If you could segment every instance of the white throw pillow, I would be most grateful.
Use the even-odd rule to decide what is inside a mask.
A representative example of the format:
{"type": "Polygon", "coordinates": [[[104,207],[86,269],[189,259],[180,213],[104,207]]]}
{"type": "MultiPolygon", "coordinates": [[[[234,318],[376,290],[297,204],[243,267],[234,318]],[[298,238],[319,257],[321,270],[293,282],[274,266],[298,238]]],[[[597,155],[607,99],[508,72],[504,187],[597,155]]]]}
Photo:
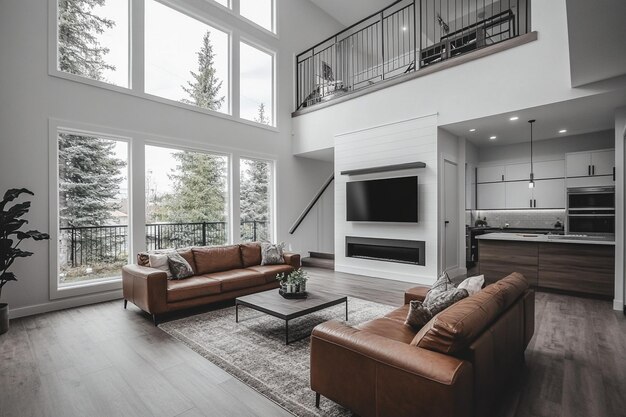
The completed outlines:
{"type": "Polygon", "coordinates": [[[473,276],[466,279],[459,284],[457,288],[460,289],[466,289],[470,296],[480,291],[481,290],[485,280],[483,275],[479,275],[477,276],[473,276]]]}
{"type": "Polygon", "coordinates": [[[167,254],[149,254],[149,263],[150,267],[161,270],[166,272],[168,279],[172,277],[172,275],[169,267],[168,256],[167,254]]]}

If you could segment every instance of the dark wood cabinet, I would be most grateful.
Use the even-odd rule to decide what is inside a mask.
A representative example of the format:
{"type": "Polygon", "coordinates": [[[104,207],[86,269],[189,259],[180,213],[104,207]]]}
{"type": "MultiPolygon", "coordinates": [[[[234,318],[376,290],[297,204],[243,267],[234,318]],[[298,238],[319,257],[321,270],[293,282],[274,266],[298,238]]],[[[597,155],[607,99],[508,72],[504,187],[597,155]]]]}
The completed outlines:
{"type": "Polygon", "coordinates": [[[479,267],[480,273],[485,275],[485,283],[492,283],[507,276],[513,272],[518,272],[524,275],[528,280],[530,285],[535,287],[580,293],[609,298],[614,298],[614,269],[615,247],[611,245],[560,243],[526,242],[499,240],[479,240],[479,267]]]}

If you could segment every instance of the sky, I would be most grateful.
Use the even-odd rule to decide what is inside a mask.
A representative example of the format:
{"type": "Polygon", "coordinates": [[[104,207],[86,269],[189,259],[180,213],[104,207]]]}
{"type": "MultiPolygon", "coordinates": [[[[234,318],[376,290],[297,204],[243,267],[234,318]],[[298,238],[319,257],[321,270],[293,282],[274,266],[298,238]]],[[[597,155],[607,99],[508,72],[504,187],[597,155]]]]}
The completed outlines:
{"type": "MultiPolygon", "coordinates": [[[[227,34],[202,22],[170,8],[154,0],[145,0],[145,88],[147,93],[177,101],[189,97],[182,88],[192,79],[190,72],[198,69],[197,54],[201,47],[204,34],[210,31],[215,59],[217,77],[223,81],[220,93],[226,99],[219,111],[228,113],[229,65],[229,42],[227,34]]],[[[268,116],[271,116],[272,96],[271,76],[272,72],[272,56],[242,43],[241,52],[241,104],[240,111],[241,117],[252,120],[256,117],[260,103],[265,103],[268,116]]],[[[102,45],[108,47],[110,51],[104,58],[106,62],[116,66],[116,71],[107,70],[104,74],[107,81],[119,86],[128,87],[129,69],[128,0],[107,0],[103,6],[93,9],[96,15],[114,20],[117,25],[98,36],[102,45]]],[[[263,26],[271,27],[271,0],[241,0],[241,14],[263,26]]],[[[205,0],[212,1],[225,5],[228,0],[205,0]]]]}

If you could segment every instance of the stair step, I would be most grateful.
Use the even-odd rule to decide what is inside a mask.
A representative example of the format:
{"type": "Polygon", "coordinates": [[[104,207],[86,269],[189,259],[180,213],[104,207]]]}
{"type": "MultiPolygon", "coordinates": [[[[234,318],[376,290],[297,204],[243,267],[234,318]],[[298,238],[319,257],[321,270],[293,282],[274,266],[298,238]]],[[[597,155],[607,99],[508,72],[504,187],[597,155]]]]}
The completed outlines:
{"type": "Polygon", "coordinates": [[[334,259],[330,259],[313,257],[306,257],[301,260],[302,266],[322,268],[325,269],[334,270],[334,259]]]}
{"type": "Polygon", "coordinates": [[[335,259],[335,255],[331,253],[315,252],[309,252],[309,254],[311,258],[330,259],[334,260],[335,259]]]}

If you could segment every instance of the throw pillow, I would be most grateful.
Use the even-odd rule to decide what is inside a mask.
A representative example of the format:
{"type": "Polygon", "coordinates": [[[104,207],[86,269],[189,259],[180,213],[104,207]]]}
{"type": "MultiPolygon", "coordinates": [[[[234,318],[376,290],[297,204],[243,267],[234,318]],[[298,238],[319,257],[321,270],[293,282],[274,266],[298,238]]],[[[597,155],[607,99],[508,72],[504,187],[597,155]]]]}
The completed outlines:
{"type": "Polygon", "coordinates": [[[171,279],[177,280],[187,278],[193,276],[193,270],[190,264],[177,252],[174,252],[167,255],[169,268],[171,272],[171,279]]]}
{"type": "Polygon", "coordinates": [[[284,260],[283,253],[284,243],[274,244],[268,243],[266,242],[261,244],[261,254],[262,256],[261,265],[270,265],[283,264],[284,260]]]}
{"type": "Polygon", "coordinates": [[[469,296],[467,289],[462,289],[452,288],[452,289],[435,294],[430,300],[424,302],[424,306],[429,309],[433,317],[434,316],[444,310],[455,303],[469,296]]]}
{"type": "Polygon", "coordinates": [[[430,310],[424,306],[422,302],[413,299],[410,303],[409,311],[406,319],[405,324],[417,330],[422,328],[426,323],[431,320],[433,316],[430,310]]]}
{"type": "Polygon", "coordinates": [[[480,291],[484,283],[484,275],[477,275],[479,276],[468,277],[458,285],[457,289],[466,289],[470,296],[480,291]]]}
{"type": "Polygon", "coordinates": [[[447,291],[454,288],[454,285],[445,271],[436,281],[428,292],[425,298],[424,304],[428,304],[429,300],[434,296],[439,293],[447,291]]]}
{"type": "Polygon", "coordinates": [[[169,267],[168,256],[167,254],[149,254],[149,266],[152,268],[158,269],[166,272],[169,280],[172,275],[169,267]]]}

